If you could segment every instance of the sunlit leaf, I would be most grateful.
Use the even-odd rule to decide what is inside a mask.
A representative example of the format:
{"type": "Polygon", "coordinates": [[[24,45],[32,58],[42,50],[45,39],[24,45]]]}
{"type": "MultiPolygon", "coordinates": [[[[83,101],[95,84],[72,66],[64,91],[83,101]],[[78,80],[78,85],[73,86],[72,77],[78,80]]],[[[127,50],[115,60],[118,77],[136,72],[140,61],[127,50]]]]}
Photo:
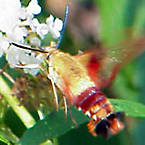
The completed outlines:
{"type": "Polygon", "coordinates": [[[73,128],[77,127],[78,125],[88,121],[88,118],[86,116],[82,115],[82,113],[77,111],[75,108],[72,108],[71,111],[73,119],[78,123],[76,124],[75,124],[69,114],[67,117],[67,119],[65,118],[64,111],[62,110],[53,113],[47,116],[46,117],[45,119],[40,121],[33,127],[27,131],[21,139],[20,142],[23,145],[38,145],[43,142],[47,139],[53,139],[51,138],[59,136],[67,132],[73,128]]]}
{"type": "Polygon", "coordinates": [[[0,144],[3,145],[11,145],[11,144],[8,140],[1,136],[0,137],[0,144]]]}
{"type": "Polygon", "coordinates": [[[131,101],[118,99],[110,99],[110,100],[113,105],[115,109],[115,111],[120,111],[125,113],[125,115],[132,117],[138,117],[142,118],[140,117],[145,117],[145,105],[143,105],[143,104],[131,101]]]}
{"type": "MultiPolygon", "coordinates": [[[[60,111],[52,113],[53,114],[48,115],[45,119],[40,121],[33,127],[27,131],[21,139],[20,142],[22,145],[26,145],[30,144],[33,145],[37,145],[49,138],[50,140],[51,138],[59,136],[67,132],[72,129],[76,126],[70,117],[69,115],[67,119],[66,119],[64,115],[64,111],[62,110],[60,110],[60,111]]],[[[114,99],[110,99],[110,100],[113,105],[115,109],[115,111],[119,111],[124,112],[127,116],[136,117],[145,117],[145,105],[138,103],[130,101],[124,100],[114,99]]],[[[78,124],[79,127],[79,125],[88,121],[88,118],[80,112],[79,112],[74,108],[72,108],[71,113],[72,111],[72,116],[78,124]]]]}

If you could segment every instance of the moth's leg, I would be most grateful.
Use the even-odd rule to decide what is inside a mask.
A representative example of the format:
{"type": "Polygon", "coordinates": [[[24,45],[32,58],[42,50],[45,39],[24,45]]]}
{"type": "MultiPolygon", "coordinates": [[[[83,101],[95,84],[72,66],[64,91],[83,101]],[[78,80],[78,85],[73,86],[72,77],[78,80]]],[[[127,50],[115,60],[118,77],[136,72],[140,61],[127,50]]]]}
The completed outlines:
{"type": "Polygon", "coordinates": [[[42,112],[38,109],[38,112],[37,110],[40,120],[44,119],[44,116],[42,112]]]}
{"type": "Polygon", "coordinates": [[[71,111],[70,106],[68,106],[68,110],[70,117],[72,121],[75,125],[75,127],[78,127],[78,124],[73,116],[71,111]]]}
{"type": "Polygon", "coordinates": [[[64,107],[65,117],[67,120],[67,110],[68,112],[67,107],[67,101],[65,96],[63,96],[64,107]]]}
{"type": "Polygon", "coordinates": [[[51,81],[53,91],[55,99],[56,108],[58,111],[59,106],[58,101],[58,97],[57,92],[54,81],[53,80],[49,74],[47,74],[48,79],[51,81]]]}
{"type": "MultiPolygon", "coordinates": [[[[47,71],[45,71],[40,65],[40,69],[47,75],[47,77],[51,82],[54,95],[55,98],[56,110],[60,109],[59,108],[58,98],[57,91],[55,85],[55,84],[52,78],[47,71]]],[[[50,65],[49,67],[51,67],[50,65]]]]}

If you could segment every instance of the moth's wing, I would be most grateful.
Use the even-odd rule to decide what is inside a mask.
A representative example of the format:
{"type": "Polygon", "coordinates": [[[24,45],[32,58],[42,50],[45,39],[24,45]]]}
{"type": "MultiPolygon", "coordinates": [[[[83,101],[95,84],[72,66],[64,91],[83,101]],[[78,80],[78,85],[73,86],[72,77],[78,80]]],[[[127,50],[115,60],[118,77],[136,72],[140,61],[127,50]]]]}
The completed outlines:
{"type": "Polygon", "coordinates": [[[126,40],[118,45],[117,47],[113,47],[108,49],[98,49],[87,52],[81,55],[76,57],[81,64],[87,69],[88,73],[88,74],[91,78],[96,84],[99,88],[100,89],[106,87],[115,77],[117,73],[123,66],[136,57],[142,53],[145,49],[145,37],[141,37],[139,38],[134,38],[126,40]]]}
{"type": "Polygon", "coordinates": [[[102,67],[102,63],[105,55],[104,50],[105,49],[96,49],[98,48],[94,49],[93,50],[84,52],[83,54],[74,56],[78,61],[79,62],[82,64],[88,73],[88,74],[93,81],[95,82],[98,87],[99,88],[100,88],[102,81],[102,76],[100,76],[99,71],[100,71],[102,67]]]}

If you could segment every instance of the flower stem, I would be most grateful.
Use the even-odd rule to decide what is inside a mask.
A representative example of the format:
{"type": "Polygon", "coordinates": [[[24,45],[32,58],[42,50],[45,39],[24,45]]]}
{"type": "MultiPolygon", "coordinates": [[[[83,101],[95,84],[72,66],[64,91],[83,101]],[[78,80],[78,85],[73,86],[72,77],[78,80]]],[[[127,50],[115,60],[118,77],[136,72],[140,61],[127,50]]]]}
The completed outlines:
{"type": "Polygon", "coordinates": [[[35,123],[35,120],[34,119],[24,106],[20,105],[22,106],[19,105],[20,103],[16,96],[12,95],[13,93],[10,88],[6,82],[2,77],[1,75],[0,77],[0,94],[2,94],[4,98],[12,108],[15,112],[17,115],[21,120],[27,128],[28,128],[32,127],[35,123]]]}

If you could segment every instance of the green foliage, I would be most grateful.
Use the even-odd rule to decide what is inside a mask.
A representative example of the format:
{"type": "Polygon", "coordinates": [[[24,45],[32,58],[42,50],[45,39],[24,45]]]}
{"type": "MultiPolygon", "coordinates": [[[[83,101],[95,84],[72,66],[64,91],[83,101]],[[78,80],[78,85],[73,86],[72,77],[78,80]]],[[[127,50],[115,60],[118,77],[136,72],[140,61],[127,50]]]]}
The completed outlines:
{"type": "MultiPolygon", "coordinates": [[[[71,109],[71,114],[73,118],[76,122],[78,124],[75,124],[70,116],[68,114],[67,119],[66,119],[64,115],[64,111],[62,110],[60,110],[57,112],[52,113],[46,116],[45,119],[44,119],[40,121],[35,125],[31,128],[27,130],[21,139],[20,142],[22,145],[27,145],[29,144],[34,145],[38,145],[42,142],[49,138],[49,139],[53,139],[55,137],[61,136],[70,130],[77,127],[86,122],[88,122],[89,119],[76,109],[74,108],[71,109]],[[35,138],[35,140],[32,139],[35,138]]],[[[145,116],[145,105],[138,103],[130,101],[124,100],[114,99],[110,99],[110,100],[113,105],[115,109],[115,111],[124,112],[125,114],[126,115],[132,117],[137,117],[144,118],[145,116]]]]}
{"type": "MultiPolygon", "coordinates": [[[[36,122],[32,127],[28,129],[27,126],[23,126],[22,121],[18,114],[10,115],[13,109],[8,106],[12,106],[12,103],[7,104],[8,100],[2,101],[0,99],[0,106],[0,145],[9,145],[13,144],[30,145],[38,145],[43,143],[43,145],[48,145],[52,144],[57,145],[72,145],[76,144],[95,145],[99,144],[104,145],[116,144],[120,145],[129,144],[136,145],[140,145],[144,142],[145,126],[145,121],[141,119],[141,124],[137,121],[132,118],[130,120],[132,121],[125,121],[126,129],[116,136],[107,141],[100,137],[93,137],[88,133],[87,128],[85,123],[88,122],[89,119],[80,112],[78,112],[75,108],[71,108],[72,116],[71,118],[69,113],[66,119],[64,113],[63,109],[47,114],[43,119],[36,122]],[[72,117],[77,123],[77,125],[72,121],[72,117]]],[[[145,13],[145,0],[119,0],[121,1],[113,0],[94,0],[95,4],[99,9],[99,13],[101,21],[100,27],[99,38],[105,46],[113,46],[117,44],[127,37],[130,36],[140,36],[144,34],[145,18],[144,11],[145,13]],[[130,34],[128,34],[128,30],[132,30],[130,34]]],[[[109,99],[114,107],[115,111],[119,111],[124,112],[126,116],[138,118],[145,118],[145,105],[141,104],[145,102],[145,68],[144,66],[145,58],[143,54],[135,63],[130,64],[125,68],[121,72],[117,77],[111,88],[112,94],[121,99],[109,99]]],[[[41,102],[39,107],[34,102],[30,102],[22,105],[26,108],[25,113],[31,116],[36,116],[33,114],[37,114],[37,110],[41,109],[46,110],[45,105],[41,102]],[[34,111],[30,113],[33,109],[34,111]],[[33,106],[32,108],[29,106],[33,106]]],[[[64,38],[62,47],[64,46],[68,47],[69,45],[78,47],[73,42],[73,37],[67,32],[64,38]]],[[[22,75],[20,72],[9,68],[5,71],[12,76],[15,80],[22,75]]],[[[3,68],[6,63],[4,57],[0,58],[0,68],[3,68]]],[[[73,49],[75,50],[70,49],[66,50],[72,54],[75,54],[78,48],[73,49]]],[[[3,76],[6,84],[8,84],[9,88],[13,85],[3,76]]],[[[46,85],[45,91],[48,87],[45,83],[39,87],[43,89],[46,85]]],[[[42,45],[48,44],[47,38],[46,40],[44,40],[42,45]]],[[[37,95],[35,96],[32,95],[32,98],[38,100],[37,95]]],[[[40,3],[44,6],[43,2],[41,0],[40,3]]],[[[17,105],[19,110],[21,107],[21,105],[19,106],[17,105]]],[[[43,20],[43,15],[41,15],[41,19],[43,20]]],[[[46,11],[44,15],[46,18],[46,11]]],[[[50,37],[48,34],[48,38],[50,37]]],[[[29,97],[25,99],[29,99],[29,97]]],[[[42,101],[46,101],[45,99],[42,101]]],[[[61,99],[60,102],[61,105],[61,99]]]]}
{"type": "Polygon", "coordinates": [[[138,117],[143,118],[145,117],[145,105],[135,102],[126,100],[116,99],[110,99],[111,102],[114,107],[114,109],[118,112],[124,112],[126,116],[134,117],[138,117]]]}
{"type": "Polygon", "coordinates": [[[78,110],[74,109],[75,108],[71,109],[71,113],[73,118],[76,122],[76,125],[74,121],[73,123],[71,116],[70,118],[70,115],[67,116],[67,120],[65,117],[64,111],[62,110],[60,110],[57,112],[52,113],[46,116],[45,119],[41,120],[42,121],[37,122],[37,124],[28,130],[21,139],[20,142],[23,145],[27,145],[29,144],[34,145],[38,145],[42,142],[49,138],[50,139],[55,138],[53,137],[57,137],[61,135],[62,135],[72,129],[76,127],[75,126],[83,123],[88,121],[88,118],[85,116],[81,114],[83,113],[76,111],[78,110]],[[32,139],[35,138],[35,140],[32,139]],[[39,133],[38,131],[39,129],[39,133]]]}

